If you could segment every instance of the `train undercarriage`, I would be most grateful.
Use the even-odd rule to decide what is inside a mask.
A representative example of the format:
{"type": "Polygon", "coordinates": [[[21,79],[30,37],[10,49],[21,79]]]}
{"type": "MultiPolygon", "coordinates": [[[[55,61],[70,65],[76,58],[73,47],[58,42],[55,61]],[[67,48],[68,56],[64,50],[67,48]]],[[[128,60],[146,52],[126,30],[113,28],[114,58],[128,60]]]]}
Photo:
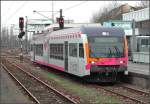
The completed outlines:
{"type": "Polygon", "coordinates": [[[84,77],[84,80],[88,82],[98,82],[103,83],[116,82],[120,80],[120,76],[123,76],[125,72],[126,70],[127,72],[127,67],[116,65],[114,66],[92,66],[91,69],[90,74],[91,72],[90,76],[88,76],[84,77]]]}

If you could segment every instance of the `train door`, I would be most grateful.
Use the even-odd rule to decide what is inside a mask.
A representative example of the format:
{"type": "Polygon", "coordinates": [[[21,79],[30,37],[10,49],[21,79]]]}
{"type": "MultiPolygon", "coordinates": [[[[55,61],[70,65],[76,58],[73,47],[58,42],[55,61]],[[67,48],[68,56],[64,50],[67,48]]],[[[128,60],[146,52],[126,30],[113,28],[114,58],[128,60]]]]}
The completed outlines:
{"type": "Polygon", "coordinates": [[[68,62],[69,66],[68,64],[69,69],[68,72],[76,75],[79,75],[79,65],[78,52],[78,45],[77,41],[72,42],[74,43],[69,43],[69,55],[68,62]]]}
{"type": "Polygon", "coordinates": [[[79,75],[81,76],[85,74],[84,72],[85,66],[85,60],[84,56],[85,58],[84,53],[83,43],[79,43],[79,49],[78,47],[79,51],[78,49],[79,56],[78,60],[79,64],[79,75]]]}
{"type": "Polygon", "coordinates": [[[49,63],[49,44],[48,46],[49,42],[49,41],[46,40],[43,45],[43,49],[44,55],[43,54],[44,58],[44,61],[48,63],[49,63]]]}
{"type": "Polygon", "coordinates": [[[31,47],[32,51],[31,52],[31,60],[34,61],[35,61],[35,47],[36,49],[35,44],[32,44],[31,47]]]}
{"type": "Polygon", "coordinates": [[[33,61],[35,61],[35,56],[36,46],[37,45],[33,44],[33,61]]]}
{"type": "Polygon", "coordinates": [[[64,46],[65,50],[65,55],[64,60],[64,64],[65,68],[64,66],[66,73],[68,70],[68,41],[65,41],[64,44],[65,48],[64,46]]]}

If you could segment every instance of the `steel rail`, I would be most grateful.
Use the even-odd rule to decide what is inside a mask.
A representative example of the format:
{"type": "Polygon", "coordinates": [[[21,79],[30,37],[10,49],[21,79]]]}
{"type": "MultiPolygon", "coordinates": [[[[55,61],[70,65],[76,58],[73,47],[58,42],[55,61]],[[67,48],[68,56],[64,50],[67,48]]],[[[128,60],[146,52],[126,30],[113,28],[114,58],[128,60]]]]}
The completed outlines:
{"type": "Polygon", "coordinates": [[[28,90],[27,89],[15,76],[11,73],[5,65],[1,63],[2,66],[7,73],[14,79],[15,79],[16,82],[19,83],[19,84],[27,93],[32,99],[34,99],[37,104],[41,104],[40,103],[34,95],[28,90]]]}
{"type": "Polygon", "coordinates": [[[137,89],[124,85],[123,85],[120,87],[126,88],[126,89],[134,91],[140,93],[147,95],[149,95],[149,92],[143,91],[144,90],[137,89]]]}
{"type": "MultiPolygon", "coordinates": [[[[115,94],[121,96],[125,98],[127,98],[133,101],[138,102],[144,104],[148,104],[145,102],[132,97],[118,93],[111,90],[107,89],[103,87],[102,89],[103,89],[107,91],[115,94]]],[[[122,85],[123,86],[119,86],[130,90],[133,90],[135,92],[144,93],[142,94],[149,95],[149,93],[148,92],[137,89],[134,89],[134,88],[122,85]]]]}
{"type": "Polygon", "coordinates": [[[108,92],[111,92],[112,93],[120,96],[131,100],[141,104],[148,104],[148,103],[137,99],[126,95],[121,94],[112,90],[111,90],[100,86],[96,88],[100,88],[108,92]]]}
{"type": "MultiPolygon", "coordinates": [[[[121,96],[125,98],[127,98],[134,101],[139,102],[143,104],[147,104],[147,103],[132,97],[118,93],[111,90],[107,89],[103,87],[102,89],[106,90],[107,91],[115,94],[121,96]]],[[[147,92],[145,93],[145,91],[143,91],[137,90],[127,86],[122,86],[124,85],[120,86],[121,87],[131,90],[133,89],[133,91],[142,93],[146,94],[149,94],[147,92]]]]}
{"type": "Polygon", "coordinates": [[[64,95],[64,94],[53,87],[49,85],[43,81],[36,77],[30,73],[25,71],[19,66],[14,63],[11,62],[7,60],[8,62],[22,71],[31,77],[35,79],[39,82],[52,90],[63,97],[68,100],[74,104],[77,104],[77,100],[76,102],[75,100],[71,98],[66,95],[64,95]]]}

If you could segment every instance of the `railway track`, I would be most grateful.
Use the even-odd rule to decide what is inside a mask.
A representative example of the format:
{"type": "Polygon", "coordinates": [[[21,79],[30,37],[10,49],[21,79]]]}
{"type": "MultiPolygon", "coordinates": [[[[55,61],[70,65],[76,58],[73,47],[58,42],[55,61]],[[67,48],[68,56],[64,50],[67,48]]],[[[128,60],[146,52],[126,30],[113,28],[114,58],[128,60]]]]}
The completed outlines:
{"type": "Polygon", "coordinates": [[[113,86],[109,87],[111,86],[106,86],[94,85],[95,88],[99,90],[102,89],[106,91],[116,95],[120,97],[122,97],[126,99],[128,100],[126,101],[130,100],[134,102],[132,103],[139,104],[149,104],[148,99],[149,101],[148,96],[149,95],[148,92],[142,91],[138,89],[135,89],[127,86],[121,85],[117,86],[113,86]]]}
{"type": "Polygon", "coordinates": [[[52,103],[59,104],[77,104],[78,102],[73,99],[69,97],[67,96],[69,95],[65,95],[57,90],[51,86],[47,84],[38,78],[34,76],[30,73],[29,72],[25,72],[22,68],[13,63],[12,63],[9,61],[6,62],[8,63],[4,63],[3,66],[6,71],[23,87],[26,91],[31,98],[32,96],[32,99],[36,102],[34,103],[41,104],[48,104],[52,103]]]}
{"type": "MultiPolygon", "coordinates": [[[[110,86],[112,87],[108,86],[103,87],[105,86],[97,86],[96,84],[96,89],[102,89],[106,91],[121,97],[129,100],[134,102],[136,104],[149,104],[148,99],[148,97],[149,93],[145,91],[138,89],[137,89],[133,87],[131,87],[123,83],[122,83],[118,86],[110,86]]],[[[92,86],[93,88],[93,85],[92,86]]]]}
{"type": "Polygon", "coordinates": [[[149,92],[147,91],[142,90],[135,88],[132,87],[127,85],[122,84],[122,86],[120,86],[126,89],[131,91],[132,92],[136,92],[143,95],[148,96],[149,96],[149,92]]]}
{"type": "MultiPolygon", "coordinates": [[[[137,103],[140,104],[148,104],[147,100],[149,99],[147,98],[149,94],[148,92],[135,88],[129,86],[123,83],[119,83],[121,84],[118,86],[109,86],[109,89],[108,86],[102,87],[103,86],[98,86],[95,88],[99,88],[99,87],[104,90],[108,92],[112,93],[118,96],[120,96],[127,99],[132,101],[135,102],[135,104],[137,104],[137,103]],[[127,94],[124,93],[129,93],[133,95],[131,96],[130,96],[127,94]],[[116,90],[123,92],[121,93],[114,90],[116,90]],[[142,99],[139,99],[140,98],[142,99]]],[[[93,88],[93,85],[92,86],[93,88]]]]}
{"type": "Polygon", "coordinates": [[[30,91],[17,79],[8,69],[5,65],[1,63],[2,66],[5,71],[18,83],[26,92],[28,94],[31,99],[32,97],[32,101],[33,99],[35,103],[40,104],[40,102],[34,97],[32,93],[30,93],[30,91]]]}

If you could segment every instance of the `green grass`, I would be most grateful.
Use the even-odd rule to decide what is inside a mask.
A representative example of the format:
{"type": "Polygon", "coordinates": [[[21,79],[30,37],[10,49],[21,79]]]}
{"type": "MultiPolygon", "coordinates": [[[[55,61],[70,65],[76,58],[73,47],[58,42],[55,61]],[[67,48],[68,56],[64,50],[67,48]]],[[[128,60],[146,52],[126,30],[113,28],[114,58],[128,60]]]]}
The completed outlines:
{"type": "Polygon", "coordinates": [[[104,95],[99,92],[101,91],[98,91],[94,88],[90,88],[83,85],[77,84],[65,79],[60,77],[60,76],[54,74],[46,71],[40,71],[40,74],[49,80],[52,80],[56,82],[56,84],[65,89],[69,91],[70,92],[74,93],[79,96],[80,96],[84,99],[89,101],[89,103],[95,104],[114,103],[112,104],[116,103],[114,104],[118,103],[116,104],[122,104],[120,100],[114,97],[104,95]]]}

